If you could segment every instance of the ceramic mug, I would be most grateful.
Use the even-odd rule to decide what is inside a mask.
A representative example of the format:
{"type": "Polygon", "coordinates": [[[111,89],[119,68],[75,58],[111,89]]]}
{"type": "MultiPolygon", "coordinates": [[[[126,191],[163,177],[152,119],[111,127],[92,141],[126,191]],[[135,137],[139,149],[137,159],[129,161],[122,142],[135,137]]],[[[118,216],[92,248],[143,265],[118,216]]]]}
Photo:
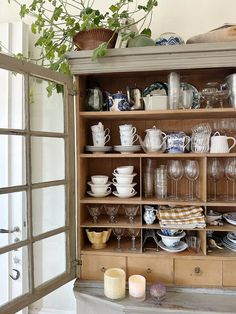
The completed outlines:
{"type": "Polygon", "coordinates": [[[211,138],[211,144],[210,153],[228,153],[236,144],[236,140],[232,137],[223,136],[217,131],[211,138]],[[233,142],[231,146],[229,148],[229,140],[232,140],[233,142]]]}
{"type": "Polygon", "coordinates": [[[182,132],[174,132],[167,135],[167,142],[166,149],[168,153],[184,153],[185,149],[190,142],[190,137],[185,134],[185,133],[181,131],[182,132]]]}

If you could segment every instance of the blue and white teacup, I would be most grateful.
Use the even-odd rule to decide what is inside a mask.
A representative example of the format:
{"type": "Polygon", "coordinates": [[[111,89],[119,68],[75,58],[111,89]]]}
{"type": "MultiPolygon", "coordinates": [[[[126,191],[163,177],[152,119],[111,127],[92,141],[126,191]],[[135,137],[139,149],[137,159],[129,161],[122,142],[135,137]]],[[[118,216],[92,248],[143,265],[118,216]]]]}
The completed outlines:
{"type": "Polygon", "coordinates": [[[185,134],[185,133],[181,131],[182,132],[172,132],[167,135],[166,150],[169,153],[183,153],[185,152],[185,148],[189,145],[190,141],[190,137],[185,134]]]}

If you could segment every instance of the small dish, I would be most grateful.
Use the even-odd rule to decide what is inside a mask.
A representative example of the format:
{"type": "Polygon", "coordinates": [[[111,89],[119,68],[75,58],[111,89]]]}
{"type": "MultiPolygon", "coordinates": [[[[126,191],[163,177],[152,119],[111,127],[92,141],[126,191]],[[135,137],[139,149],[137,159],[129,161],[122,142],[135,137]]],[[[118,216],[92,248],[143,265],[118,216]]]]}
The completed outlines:
{"type": "Polygon", "coordinates": [[[179,244],[174,247],[167,247],[162,241],[162,240],[158,242],[158,246],[162,249],[168,252],[175,253],[177,253],[183,251],[188,247],[187,243],[183,242],[185,241],[180,241],[179,244]]]}
{"type": "Polygon", "coordinates": [[[113,146],[113,150],[122,153],[120,154],[125,154],[137,152],[141,150],[141,146],[139,145],[125,146],[119,145],[115,145],[117,146],[113,146]]]}
{"type": "Polygon", "coordinates": [[[130,198],[136,195],[137,193],[137,191],[129,195],[124,195],[120,194],[116,191],[112,192],[114,195],[120,198],[130,198]]]}
{"type": "Polygon", "coordinates": [[[86,151],[91,152],[95,154],[104,154],[104,153],[112,150],[112,146],[105,146],[101,147],[95,146],[86,145],[86,151]]]}
{"type": "Polygon", "coordinates": [[[91,191],[87,191],[87,195],[88,194],[93,197],[97,197],[102,198],[100,197],[105,197],[111,194],[111,191],[107,192],[104,194],[95,194],[91,191]]]}

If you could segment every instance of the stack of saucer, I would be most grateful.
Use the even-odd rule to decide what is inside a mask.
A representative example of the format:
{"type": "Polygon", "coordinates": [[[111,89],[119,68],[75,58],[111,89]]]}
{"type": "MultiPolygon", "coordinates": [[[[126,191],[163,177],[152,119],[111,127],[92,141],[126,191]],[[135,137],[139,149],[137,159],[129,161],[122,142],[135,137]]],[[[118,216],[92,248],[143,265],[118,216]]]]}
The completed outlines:
{"type": "Polygon", "coordinates": [[[109,195],[110,193],[111,195],[111,186],[110,188],[111,182],[108,182],[108,176],[104,175],[93,175],[95,176],[91,176],[91,181],[87,182],[90,187],[91,187],[91,191],[87,191],[87,192],[90,196],[97,197],[104,197],[109,195]]]}
{"type": "Polygon", "coordinates": [[[122,166],[116,168],[113,173],[114,177],[112,181],[113,185],[116,187],[116,191],[113,192],[114,195],[121,198],[129,198],[137,194],[137,193],[134,188],[134,186],[138,183],[133,183],[133,179],[136,174],[137,173],[133,173],[134,167],[135,166],[122,166]]]}

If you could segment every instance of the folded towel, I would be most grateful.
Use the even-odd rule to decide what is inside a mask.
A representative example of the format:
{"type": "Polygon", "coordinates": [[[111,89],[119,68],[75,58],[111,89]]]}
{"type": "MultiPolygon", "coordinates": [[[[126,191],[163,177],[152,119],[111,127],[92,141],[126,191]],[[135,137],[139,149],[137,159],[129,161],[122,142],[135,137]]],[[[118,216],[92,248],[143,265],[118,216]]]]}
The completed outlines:
{"type": "Polygon", "coordinates": [[[158,218],[159,220],[166,219],[177,219],[193,217],[202,215],[203,209],[200,207],[191,206],[189,207],[184,207],[165,209],[160,209],[158,212],[158,218]]]}

